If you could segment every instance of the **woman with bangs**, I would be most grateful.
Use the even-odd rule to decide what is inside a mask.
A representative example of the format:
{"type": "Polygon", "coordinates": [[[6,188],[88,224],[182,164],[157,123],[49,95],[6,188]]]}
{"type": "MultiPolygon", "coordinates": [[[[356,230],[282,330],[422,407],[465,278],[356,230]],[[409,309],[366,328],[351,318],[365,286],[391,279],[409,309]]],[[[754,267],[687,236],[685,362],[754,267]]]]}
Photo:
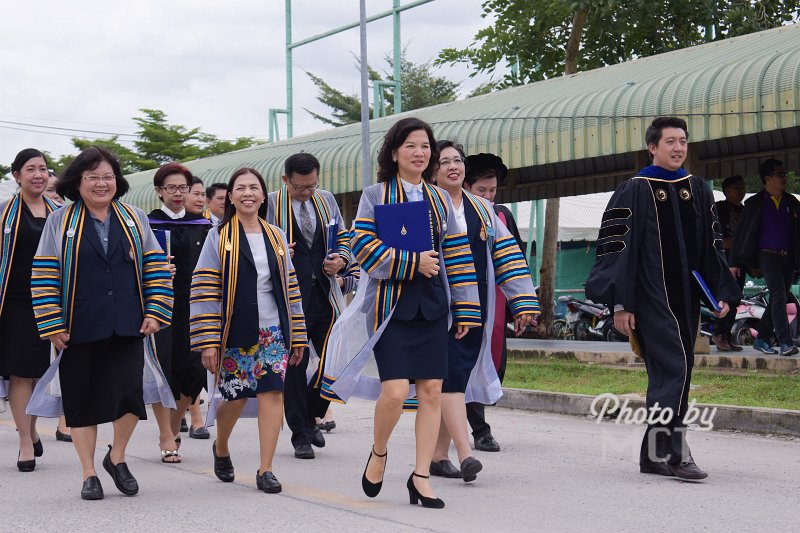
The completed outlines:
{"type": "Polygon", "coordinates": [[[72,201],[70,205],[54,212],[47,220],[33,262],[32,300],[40,336],[50,341],[60,354],[37,385],[28,407],[28,413],[43,416],[65,415],[83,471],[82,499],[101,500],[104,495],[94,464],[98,425],[111,422],[114,429],[113,442],[102,463],[119,491],[130,496],[138,493],[140,487],[125,461],[126,447],[139,420],[146,419],[145,403],[174,402],[150,343],[150,336],[170,324],[173,300],[171,274],[164,254],[151,230],[145,212],[119,200],[129,188],[116,157],[104,148],[92,146],[80,153],[64,172],[57,185],[57,194],[72,201]],[[52,385],[60,385],[61,398],[52,398],[52,385]]]}
{"type": "Polygon", "coordinates": [[[191,328],[192,348],[202,351],[203,366],[214,374],[217,391],[211,391],[209,420],[217,420],[217,439],[212,445],[215,475],[223,482],[233,482],[235,476],[229,445],[231,433],[240,415],[258,418],[260,465],[256,478],[257,488],[267,493],[279,493],[283,489],[273,472],[272,464],[283,416],[283,387],[287,364],[298,365],[308,344],[300,294],[286,236],[278,227],[268,224],[258,215],[267,195],[264,180],[254,168],[244,168],[235,172],[229,181],[224,215],[218,227],[209,233],[194,272],[191,295],[191,328]]]}
{"type": "Polygon", "coordinates": [[[182,459],[178,452],[181,441],[180,434],[181,419],[186,410],[200,394],[206,382],[206,373],[202,366],[200,353],[191,349],[189,331],[190,295],[192,275],[211,223],[201,215],[192,213],[189,206],[193,176],[187,168],[179,163],[172,162],[164,165],[157,170],[153,178],[154,190],[163,204],[148,215],[151,227],[165,237],[169,235],[169,259],[175,266],[173,285],[175,300],[171,327],[159,332],[155,336],[159,359],[173,393],[177,409],[169,409],[161,404],[154,404],[153,411],[159,426],[160,437],[161,462],[171,464],[180,463],[182,459]]]}
{"type": "Polygon", "coordinates": [[[464,190],[467,159],[460,145],[444,139],[438,143],[437,184],[449,193],[459,226],[466,229],[475,268],[479,292],[482,326],[471,329],[463,338],[456,337],[456,331],[451,329],[448,344],[448,376],[442,387],[442,421],[431,471],[432,475],[453,478],[462,478],[464,482],[474,481],[484,465],[472,455],[468,439],[466,402],[479,402],[483,404],[494,404],[502,394],[500,381],[492,359],[492,339],[497,291],[506,297],[514,315],[515,332],[518,337],[540,311],[528,267],[514,237],[499,219],[489,202],[464,190]],[[451,439],[456,445],[460,466],[456,468],[448,458],[451,439]]]}
{"type": "Polygon", "coordinates": [[[378,158],[378,183],[363,190],[355,223],[352,249],[363,271],[356,297],[334,326],[326,355],[327,389],[342,402],[353,395],[377,399],[374,417],[374,442],[362,479],[362,489],[368,497],[375,497],[381,491],[387,460],[388,442],[405,405],[416,404],[416,466],[406,482],[410,503],[432,508],[444,508],[444,502],[436,496],[429,481],[429,473],[440,422],[440,399],[442,382],[448,375],[448,330],[452,327],[458,339],[466,335],[470,327],[480,326],[479,307],[474,268],[464,229],[458,225],[448,193],[430,183],[438,154],[431,126],[415,117],[398,120],[386,133],[378,158]],[[426,216],[423,225],[431,249],[418,252],[388,246],[381,238],[381,228],[376,219],[376,208],[381,205],[424,201],[426,216]],[[377,378],[365,374],[365,369],[373,354],[378,373],[377,378]]]}
{"type": "Polygon", "coordinates": [[[38,150],[30,148],[18,153],[11,166],[12,175],[21,190],[9,200],[0,204],[0,222],[2,229],[0,236],[0,340],[0,398],[8,397],[19,440],[17,467],[20,472],[33,472],[36,465],[35,458],[43,456],[43,445],[36,429],[36,417],[26,414],[26,406],[33,392],[36,380],[44,374],[50,363],[50,345],[39,338],[31,298],[31,266],[47,217],[59,206],[45,195],[49,177],[47,158],[38,150]]]}

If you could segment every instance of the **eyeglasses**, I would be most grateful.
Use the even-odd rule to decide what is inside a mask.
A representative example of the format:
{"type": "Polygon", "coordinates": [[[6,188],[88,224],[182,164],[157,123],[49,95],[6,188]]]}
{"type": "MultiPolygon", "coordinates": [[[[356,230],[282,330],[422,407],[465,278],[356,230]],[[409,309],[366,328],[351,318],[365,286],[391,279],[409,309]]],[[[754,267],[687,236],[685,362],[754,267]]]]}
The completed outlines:
{"type": "Polygon", "coordinates": [[[178,186],[174,185],[168,185],[166,186],[162,186],[158,188],[165,191],[169,194],[175,194],[176,191],[180,191],[182,193],[186,193],[190,191],[191,187],[188,185],[182,185],[178,186]]]}
{"type": "Polygon", "coordinates": [[[294,190],[299,191],[314,191],[319,187],[319,183],[313,184],[315,185],[302,186],[298,186],[294,184],[291,180],[286,180],[290,183],[294,190]]]}
{"type": "Polygon", "coordinates": [[[459,157],[455,157],[451,159],[440,159],[439,162],[439,166],[441,166],[445,167],[451,165],[449,164],[454,164],[459,165],[464,164],[464,160],[459,157]]]}
{"type": "Polygon", "coordinates": [[[83,176],[82,179],[85,180],[91,184],[96,184],[101,182],[109,183],[116,180],[116,176],[112,174],[108,174],[110,175],[105,175],[101,176],[95,175],[83,176]]]}
{"type": "Polygon", "coordinates": [[[772,176],[781,177],[783,178],[788,176],[788,172],[776,172],[772,174],[772,176]]]}

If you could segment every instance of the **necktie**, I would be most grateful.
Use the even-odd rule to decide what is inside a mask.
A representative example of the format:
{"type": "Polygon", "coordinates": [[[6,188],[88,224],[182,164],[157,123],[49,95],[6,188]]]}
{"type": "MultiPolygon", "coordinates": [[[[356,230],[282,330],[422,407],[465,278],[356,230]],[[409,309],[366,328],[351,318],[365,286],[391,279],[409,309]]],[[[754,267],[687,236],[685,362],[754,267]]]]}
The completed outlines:
{"type": "Polygon", "coordinates": [[[309,247],[312,246],[314,238],[314,228],[312,223],[311,216],[305,202],[302,202],[300,208],[300,229],[309,247]]]}
{"type": "Polygon", "coordinates": [[[421,195],[421,191],[415,187],[412,187],[410,197],[411,201],[418,201],[422,200],[421,195]]]}

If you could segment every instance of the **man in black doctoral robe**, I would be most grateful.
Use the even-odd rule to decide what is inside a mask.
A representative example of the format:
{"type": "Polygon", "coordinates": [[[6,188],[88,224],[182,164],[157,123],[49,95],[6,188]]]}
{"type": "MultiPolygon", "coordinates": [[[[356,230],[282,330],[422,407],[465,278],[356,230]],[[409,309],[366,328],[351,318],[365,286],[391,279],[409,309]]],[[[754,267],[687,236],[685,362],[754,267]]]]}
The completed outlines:
{"type": "Polygon", "coordinates": [[[727,266],[719,224],[715,211],[712,193],[703,179],[688,174],[682,167],[687,155],[687,126],[684,120],[673,117],[661,117],[654,120],[646,134],[646,140],[653,163],[619,186],[611,199],[603,216],[597,247],[597,258],[586,284],[586,294],[591,300],[604,303],[614,310],[614,324],[619,331],[630,336],[635,349],[644,359],[648,375],[647,406],[662,416],[662,421],[647,426],[641,448],[640,472],[700,481],[708,476],[694,462],[685,440],[685,422],[694,356],[693,350],[699,322],[700,289],[691,272],[696,270],[704,279],[721,308],[720,317],[728,313],[728,302],[738,302],[742,295],[727,266]]]}

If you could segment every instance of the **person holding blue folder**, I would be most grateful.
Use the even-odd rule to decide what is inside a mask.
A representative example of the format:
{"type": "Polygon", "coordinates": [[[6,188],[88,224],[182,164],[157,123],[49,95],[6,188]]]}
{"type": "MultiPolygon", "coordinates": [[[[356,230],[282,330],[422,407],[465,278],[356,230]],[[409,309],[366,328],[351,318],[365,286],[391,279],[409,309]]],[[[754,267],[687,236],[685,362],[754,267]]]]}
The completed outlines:
{"type": "Polygon", "coordinates": [[[455,328],[451,328],[448,343],[448,378],[443,382],[442,397],[442,419],[431,474],[444,477],[461,478],[466,482],[474,481],[483,467],[480,461],[473,456],[468,437],[466,401],[492,405],[502,396],[501,382],[492,358],[492,342],[496,289],[501,289],[514,316],[515,334],[519,337],[540,309],[528,266],[514,237],[499,219],[488,201],[473,195],[462,188],[465,177],[465,157],[462,147],[448,140],[438,142],[439,159],[436,178],[437,184],[449,193],[459,226],[466,229],[478,283],[482,325],[472,329],[461,339],[456,339],[455,328]],[[460,467],[456,468],[448,458],[451,437],[457,448],[460,467]]]}
{"type": "Polygon", "coordinates": [[[448,375],[448,330],[453,327],[457,338],[463,338],[471,327],[480,327],[480,307],[474,268],[467,236],[456,220],[452,204],[447,192],[429,183],[438,156],[431,126],[416,118],[404,118],[395,123],[386,133],[378,158],[378,183],[363,190],[354,227],[353,254],[363,270],[356,297],[334,326],[328,346],[325,389],[341,402],[353,395],[377,399],[374,420],[374,442],[362,479],[362,488],[367,496],[374,497],[381,491],[386,466],[388,441],[408,399],[417,398],[415,467],[406,484],[411,505],[421,502],[424,507],[443,508],[445,503],[436,496],[429,482],[429,472],[440,421],[440,395],[443,381],[448,375]],[[388,242],[400,242],[413,233],[412,246],[430,242],[431,247],[423,252],[389,246],[388,242]],[[408,210],[399,207],[393,215],[384,210],[382,221],[376,222],[379,206],[408,205],[408,210]],[[366,367],[373,353],[379,377],[370,376],[366,367]],[[419,206],[425,206],[421,213],[406,217],[419,206]]]}
{"type": "Polygon", "coordinates": [[[741,293],[726,263],[723,241],[711,191],[703,179],[692,175],[682,168],[688,152],[687,122],[677,117],[659,117],[646,130],[645,139],[652,163],[631,179],[621,183],[610,200],[602,219],[598,240],[596,262],[586,283],[586,297],[613,308],[615,328],[630,338],[633,349],[644,358],[649,380],[646,401],[656,421],[647,426],[640,452],[640,472],[693,481],[705,479],[708,475],[695,464],[685,439],[686,428],[684,418],[687,411],[701,298],[709,298],[709,304],[718,303],[717,316],[724,317],[729,310],[727,302],[738,302],[741,293]]]}
{"type": "Polygon", "coordinates": [[[314,459],[316,455],[312,445],[320,449],[327,443],[316,423],[316,418],[325,416],[330,401],[321,396],[322,372],[326,344],[333,324],[341,312],[335,275],[346,272],[351,257],[349,232],[342,223],[342,216],[333,194],[319,188],[320,162],[310,153],[302,152],[290,156],[285,160],[281,187],[276,191],[270,192],[262,209],[267,222],[281,228],[287,236],[299,286],[310,345],[299,366],[287,368],[284,398],[286,421],[292,433],[291,441],[296,459],[314,459]],[[318,365],[308,369],[310,361],[317,359],[311,357],[311,348],[319,356],[318,365]]]}

